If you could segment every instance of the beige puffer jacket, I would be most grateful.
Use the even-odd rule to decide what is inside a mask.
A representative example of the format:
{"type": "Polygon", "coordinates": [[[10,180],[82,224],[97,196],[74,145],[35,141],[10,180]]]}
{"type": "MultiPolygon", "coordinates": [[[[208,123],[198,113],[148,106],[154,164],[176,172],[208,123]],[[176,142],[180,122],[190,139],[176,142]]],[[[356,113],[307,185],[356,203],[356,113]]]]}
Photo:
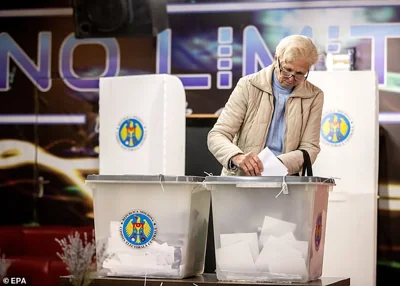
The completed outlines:
{"type": "MultiPolygon", "coordinates": [[[[238,82],[216,123],[208,135],[208,147],[210,151],[223,166],[222,175],[245,175],[242,170],[232,171],[228,170],[229,160],[236,154],[252,152],[259,154],[265,146],[268,132],[274,109],[274,98],[272,92],[272,76],[275,68],[271,65],[258,72],[241,78],[238,82]]],[[[287,102],[285,115],[286,127],[284,142],[284,151],[278,157],[288,169],[289,174],[294,174],[301,171],[303,163],[303,155],[300,149],[304,149],[309,153],[312,163],[314,163],[320,151],[320,132],[321,118],[324,96],[321,90],[306,80],[294,89],[287,102]]]]}

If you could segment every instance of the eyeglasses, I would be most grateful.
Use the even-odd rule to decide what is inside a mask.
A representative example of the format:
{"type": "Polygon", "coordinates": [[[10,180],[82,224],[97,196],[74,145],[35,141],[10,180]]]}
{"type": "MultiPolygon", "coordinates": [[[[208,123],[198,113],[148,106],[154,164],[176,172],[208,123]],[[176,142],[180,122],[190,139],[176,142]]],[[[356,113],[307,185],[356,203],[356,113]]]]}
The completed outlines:
{"type": "Polygon", "coordinates": [[[299,81],[306,80],[309,74],[309,70],[306,74],[296,74],[292,72],[290,72],[282,68],[280,62],[279,57],[278,60],[278,64],[280,71],[282,75],[283,76],[290,79],[293,76],[296,81],[299,81]]]}

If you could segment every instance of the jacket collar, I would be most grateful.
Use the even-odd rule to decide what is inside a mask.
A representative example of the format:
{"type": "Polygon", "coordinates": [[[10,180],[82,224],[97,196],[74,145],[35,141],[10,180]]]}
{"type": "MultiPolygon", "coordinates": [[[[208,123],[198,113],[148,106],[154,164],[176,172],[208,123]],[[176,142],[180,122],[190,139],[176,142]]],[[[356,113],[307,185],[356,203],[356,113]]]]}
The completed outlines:
{"type": "MultiPolygon", "coordinates": [[[[274,70],[274,65],[272,64],[264,68],[256,73],[250,75],[249,80],[250,83],[257,88],[272,95],[272,78],[274,70]]],[[[291,97],[310,98],[314,96],[312,90],[312,84],[305,80],[300,85],[295,88],[290,96],[291,97]]]]}

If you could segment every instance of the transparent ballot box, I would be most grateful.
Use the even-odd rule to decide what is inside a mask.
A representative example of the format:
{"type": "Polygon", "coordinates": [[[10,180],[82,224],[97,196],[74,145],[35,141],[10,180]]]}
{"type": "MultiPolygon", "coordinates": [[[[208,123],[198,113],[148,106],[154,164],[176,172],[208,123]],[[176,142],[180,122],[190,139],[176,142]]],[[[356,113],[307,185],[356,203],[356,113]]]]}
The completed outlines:
{"type": "Polygon", "coordinates": [[[101,272],[108,276],[171,278],[179,279],[202,274],[204,270],[205,253],[207,237],[210,202],[210,191],[204,188],[203,177],[134,175],[89,175],[85,183],[93,189],[94,209],[95,233],[97,247],[105,247],[106,254],[110,257],[99,265],[101,272]]]}
{"type": "Polygon", "coordinates": [[[335,184],[334,180],[317,177],[258,177],[210,176],[205,178],[205,184],[207,189],[211,190],[216,258],[216,271],[218,280],[227,281],[288,282],[306,282],[317,279],[321,276],[323,259],[328,200],[329,193],[335,184]]]}

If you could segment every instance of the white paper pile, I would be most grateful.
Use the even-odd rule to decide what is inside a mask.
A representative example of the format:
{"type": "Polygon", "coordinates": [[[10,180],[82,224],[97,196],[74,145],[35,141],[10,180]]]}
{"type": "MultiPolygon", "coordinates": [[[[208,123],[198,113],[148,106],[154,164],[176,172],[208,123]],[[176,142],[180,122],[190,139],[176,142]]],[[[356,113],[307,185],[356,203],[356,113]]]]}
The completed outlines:
{"type": "Polygon", "coordinates": [[[252,274],[262,276],[269,274],[283,276],[287,275],[303,277],[307,276],[306,260],[308,259],[308,241],[298,241],[293,234],[296,228],[295,224],[266,216],[264,220],[260,235],[256,233],[246,233],[220,234],[221,248],[217,249],[216,255],[218,268],[223,271],[229,274],[239,273],[246,274],[252,274]]]}
{"type": "Polygon", "coordinates": [[[113,276],[155,276],[153,275],[177,276],[180,272],[183,265],[183,261],[175,261],[182,258],[176,255],[177,248],[166,243],[160,244],[154,241],[147,247],[140,249],[133,248],[125,244],[119,232],[120,222],[110,222],[110,237],[108,238],[107,253],[113,256],[103,263],[103,268],[109,269],[107,275],[113,276]]]}

